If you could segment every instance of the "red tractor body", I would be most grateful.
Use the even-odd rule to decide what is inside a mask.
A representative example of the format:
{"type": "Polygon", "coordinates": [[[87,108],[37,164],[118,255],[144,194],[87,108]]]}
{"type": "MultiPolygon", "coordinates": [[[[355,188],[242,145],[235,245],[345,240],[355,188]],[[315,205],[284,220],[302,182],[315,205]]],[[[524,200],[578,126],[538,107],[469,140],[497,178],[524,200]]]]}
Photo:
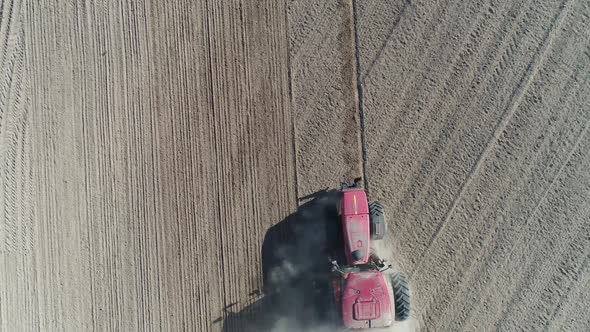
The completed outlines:
{"type": "Polygon", "coordinates": [[[334,276],[332,283],[336,307],[340,314],[344,327],[351,329],[360,329],[384,327],[390,326],[394,320],[405,320],[409,315],[409,293],[404,279],[398,274],[389,275],[382,273],[391,267],[373,253],[370,241],[382,239],[385,235],[386,229],[383,213],[383,207],[377,202],[369,204],[365,190],[360,187],[357,179],[353,185],[343,185],[342,192],[341,218],[344,244],[345,265],[341,267],[334,261],[334,276]]]}
{"type": "Polygon", "coordinates": [[[354,265],[367,263],[370,256],[370,220],[367,196],[364,190],[359,188],[351,188],[343,190],[342,219],[342,226],[344,237],[344,247],[347,263],[354,265]]]}

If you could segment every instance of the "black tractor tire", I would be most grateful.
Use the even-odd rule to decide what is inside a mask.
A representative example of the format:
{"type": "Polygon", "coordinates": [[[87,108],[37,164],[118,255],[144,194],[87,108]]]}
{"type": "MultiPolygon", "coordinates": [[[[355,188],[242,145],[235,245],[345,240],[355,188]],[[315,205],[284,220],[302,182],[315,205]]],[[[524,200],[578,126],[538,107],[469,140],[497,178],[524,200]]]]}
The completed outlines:
{"type": "Polygon", "coordinates": [[[372,240],[382,240],[385,236],[387,232],[387,226],[385,222],[384,209],[382,205],[378,202],[373,202],[369,204],[370,220],[370,232],[372,240]]]}
{"type": "Polygon", "coordinates": [[[404,276],[399,273],[394,273],[391,277],[393,291],[394,293],[395,315],[395,321],[403,321],[407,320],[410,316],[410,292],[408,284],[404,276]]]}

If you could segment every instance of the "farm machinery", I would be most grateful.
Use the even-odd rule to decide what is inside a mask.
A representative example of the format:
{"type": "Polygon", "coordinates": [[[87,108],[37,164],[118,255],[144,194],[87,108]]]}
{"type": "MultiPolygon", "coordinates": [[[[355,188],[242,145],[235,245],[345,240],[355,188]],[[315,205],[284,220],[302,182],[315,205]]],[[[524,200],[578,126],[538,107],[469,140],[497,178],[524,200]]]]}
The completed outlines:
{"type": "Polygon", "coordinates": [[[332,260],[331,284],[335,307],[338,316],[345,328],[350,329],[358,329],[379,328],[391,326],[396,321],[403,321],[409,318],[410,312],[410,295],[408,285],[402,274],[393,271],[391,265],[383,259],[379,258],[371,246],[371,241],[381,240],[386,236],[387,229],[384,217],[384,210],[379,202],[368,202],[366,191],[360,186],[360,177],[351,184],[344,183],[341,188],[342,196],[339,213],[343,237],[344,256],[339,264],[338,260],[332,260]]]}

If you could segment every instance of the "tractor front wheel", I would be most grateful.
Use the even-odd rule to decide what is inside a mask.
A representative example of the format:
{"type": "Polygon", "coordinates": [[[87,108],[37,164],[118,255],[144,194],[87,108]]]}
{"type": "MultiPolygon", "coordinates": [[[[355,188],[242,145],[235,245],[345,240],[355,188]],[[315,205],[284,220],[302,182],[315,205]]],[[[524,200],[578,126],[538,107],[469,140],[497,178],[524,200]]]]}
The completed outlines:
{"type": "Polygon", "coordinates": [[[373,202],[369,204],[370,220],[370,231],[372,240],[380,240],[384,238],[386,234],[387,230],[384,215],[384,209],[382,205],[378,202],[373,202]]]}

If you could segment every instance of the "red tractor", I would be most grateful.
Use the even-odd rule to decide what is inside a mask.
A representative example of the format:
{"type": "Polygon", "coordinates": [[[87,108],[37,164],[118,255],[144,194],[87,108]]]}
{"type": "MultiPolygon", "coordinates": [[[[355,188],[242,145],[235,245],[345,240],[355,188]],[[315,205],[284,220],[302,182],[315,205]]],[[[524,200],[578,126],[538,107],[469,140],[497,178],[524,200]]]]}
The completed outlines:
{"type": "Polygon", "coordinates": [[[377,202],[368,203],[366,192],[360,185],[360,179],[356,179],[352,185],[342,184],[342,201],[340,211],[343,235],[345,263],[341,266],[337,261],[333,261],[332,285],[337,313],[346,329],[360,329],[386,327],[392,325],[394,321],[403,321],[409,318],[410,310],[409,299],[409,288],[403,276],[398,273],[391,273],[391,266],[377,256],[371,248],[371,240],[382,240],[386,233],[386,227],[382,206],[377,202]]]}

